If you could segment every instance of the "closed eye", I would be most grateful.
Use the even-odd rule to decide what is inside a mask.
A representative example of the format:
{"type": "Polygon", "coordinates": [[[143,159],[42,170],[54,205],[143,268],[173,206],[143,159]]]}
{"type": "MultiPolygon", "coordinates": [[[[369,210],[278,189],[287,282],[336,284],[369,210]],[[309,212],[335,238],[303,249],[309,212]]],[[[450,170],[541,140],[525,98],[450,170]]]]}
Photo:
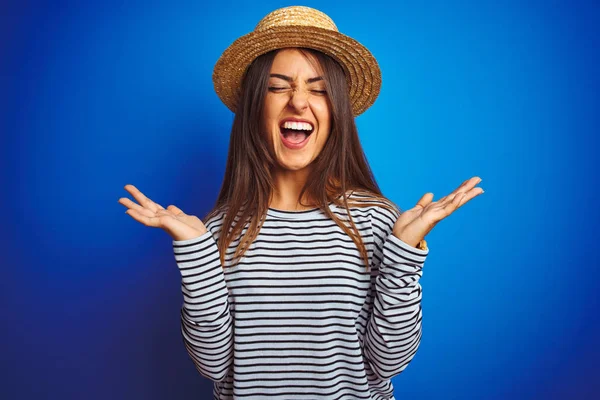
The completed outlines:
{"type": "Polygon", "coordinates": [[[269,90],[273,92],[279,92],[290,89],[291,88],[285,87],[268,87],[268,91],[269,90]]]}
{"type": "MultiPolygon", "coordinates": [[[[270,86],[269,85],[268,90],[272,92],[279,92],[279,93],[292,89],[289,87],[284,87],[270,86]]],[[[313,89],[309,91],[318,95],[326,95],[327,91],[325,90],[317,89],[313,89]]]]}

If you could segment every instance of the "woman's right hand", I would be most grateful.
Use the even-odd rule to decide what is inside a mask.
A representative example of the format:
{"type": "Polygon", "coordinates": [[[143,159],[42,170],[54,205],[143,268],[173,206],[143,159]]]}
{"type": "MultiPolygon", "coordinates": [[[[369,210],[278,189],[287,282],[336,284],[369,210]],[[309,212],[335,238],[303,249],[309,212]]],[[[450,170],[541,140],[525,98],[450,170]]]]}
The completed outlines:
{"type": "Polygon", "coordinates": [[[161,228],[165,230],[174,240],[186,240],[196,238],[207,232],[207,229],[201,220],[195,216],[186,214],[174,205],[170,205],[165,209],[159,204],[152,201],[139,191],[135,186],[129,184],[124,187],[140,204],[137,204],[128,198],[123,197],[119,199],[120,203],[129,209],[125,212],[137,221],[147,226],[161,228]]]}

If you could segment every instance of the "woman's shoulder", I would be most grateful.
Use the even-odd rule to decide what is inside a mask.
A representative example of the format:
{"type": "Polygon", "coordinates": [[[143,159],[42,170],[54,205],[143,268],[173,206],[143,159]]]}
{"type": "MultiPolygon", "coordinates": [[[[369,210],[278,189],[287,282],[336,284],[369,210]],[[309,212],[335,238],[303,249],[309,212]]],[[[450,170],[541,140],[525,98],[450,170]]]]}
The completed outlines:
{"type": "Polygon", "coordinates": [[[213,234],[218,236],[225,218],[226,214],[226,207],[215,207],[208,212],[202,220],[207,229],[213,233],[213,234]]]}
{"type": "Polygon", "coordinates": [[[401,212],[399,207],[390,199],[382,195],[363,190],[352,190],[347,192],[347,196],[348,202],[353,204],[354,207],[369,209],[379,211],[384,210],[388,210],[399,215],[401,212]]]}
{"type": "Polygon", "coordinates": [[[363,190],[352,190],[347,192],[347,199],[351,214],[355,214],[366,215],[376,223],[380,222],[386,225],[393,225],[401,213],[400,208],[390,199],[382,195],[363,190]]]}

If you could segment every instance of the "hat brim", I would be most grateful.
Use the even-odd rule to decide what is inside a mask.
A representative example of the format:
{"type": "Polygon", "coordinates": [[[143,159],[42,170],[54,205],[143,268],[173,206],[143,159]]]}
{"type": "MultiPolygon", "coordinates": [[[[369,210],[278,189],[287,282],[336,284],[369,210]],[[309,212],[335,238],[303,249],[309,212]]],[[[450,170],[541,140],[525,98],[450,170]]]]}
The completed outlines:
{"type": "Polygon", "coordinates": [[[381,83],[381,74],[377,61],[367,48],[350,37],[335,31],[311,26],[281,26],[252,32],[237,39],[225,50],[217,62],[213,72],[213,82],[216,93],[229,109],[235,112],[242,80],[246,69],[255,58],[272,50],[294,47],[300,47],[309,48],[320,51],[334,58],[342,67],[346,76],[353,113],[356,116],[362,113],[374,103],[380,91],[381,83]]]}

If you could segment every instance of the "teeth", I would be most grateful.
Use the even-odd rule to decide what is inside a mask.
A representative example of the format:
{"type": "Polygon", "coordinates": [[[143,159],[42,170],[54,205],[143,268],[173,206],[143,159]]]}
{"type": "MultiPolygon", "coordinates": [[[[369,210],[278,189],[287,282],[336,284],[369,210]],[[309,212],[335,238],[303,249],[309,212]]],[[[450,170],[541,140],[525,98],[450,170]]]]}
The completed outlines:
{"type": "Polygon", "coordinates": [[[297,122],[287,121],[281,126],[286,129],[301,130],[310,131],[314,128],[309,123],[303,122],[297,122]]]}

